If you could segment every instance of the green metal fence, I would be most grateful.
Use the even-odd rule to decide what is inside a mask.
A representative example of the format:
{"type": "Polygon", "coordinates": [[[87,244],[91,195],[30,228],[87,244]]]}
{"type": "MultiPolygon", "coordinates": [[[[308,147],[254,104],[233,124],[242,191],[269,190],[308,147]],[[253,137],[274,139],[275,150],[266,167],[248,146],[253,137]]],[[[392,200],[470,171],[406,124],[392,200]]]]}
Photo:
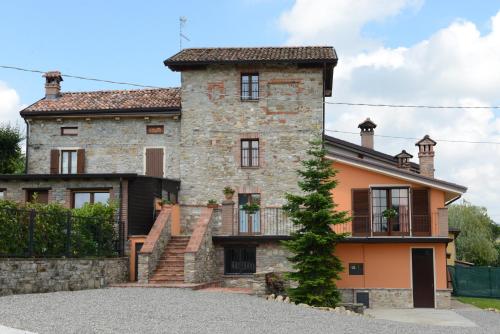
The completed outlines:
{"type": "Polygon", "coordinates": [[[454,295],[460,296],[477,297],[483,297],[500,298],[500,267],[478,267],[448,266],[448,268],[452,281],[454,295]]]}

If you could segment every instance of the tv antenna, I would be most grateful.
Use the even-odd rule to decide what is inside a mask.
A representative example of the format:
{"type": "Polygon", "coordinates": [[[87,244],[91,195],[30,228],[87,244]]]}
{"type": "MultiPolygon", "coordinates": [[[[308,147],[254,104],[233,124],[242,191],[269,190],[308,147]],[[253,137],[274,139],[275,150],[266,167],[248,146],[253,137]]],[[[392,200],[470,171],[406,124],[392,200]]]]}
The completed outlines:
{"type": "Polygon", "coordinates": [[[190,40],[183,32],[183,28],[184,28],[187,21],[187,17],[183,16],[179,17],[179,42],[180,50],[182,50],[182,43],[183,39],[187,41],[191,41],[190,40]]]}

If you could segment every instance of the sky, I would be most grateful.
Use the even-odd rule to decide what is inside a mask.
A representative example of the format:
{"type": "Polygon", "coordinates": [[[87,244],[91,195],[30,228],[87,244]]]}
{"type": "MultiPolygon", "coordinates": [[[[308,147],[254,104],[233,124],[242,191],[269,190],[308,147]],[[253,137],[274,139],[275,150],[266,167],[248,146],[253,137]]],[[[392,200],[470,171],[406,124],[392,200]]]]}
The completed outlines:
{"type": "MultiPolygon", "coordinates": [[[[367,103],[500,106],[500,0],[467,1],[463,0],[294,0],[148,1],[19,1],[0,2],[0,64],[42,70],[59,70],[64,74],[68,74],[165,87],[179,86],[180,75],[164,67],[162,61],[179,51],[179,16],[188,17],[184,32],[191,41],[183,41],[183,47],[238,46],[333,45],[338,53],[339,61],[335,70],[333,96],[327,100],[367,103]]],[[[368,116],[377,124],[376,135],[422,138],[426,133],[435,139],[500,142],[500,109],[450,109],[442,110],[354,107],[326,105],[327,130],[358,132],[357,125],[368,116]]],[[[467,186],[466,200],[485,207],[495,221],[500,222],[500,144],[469,144],[438,141],[436,148],[436,177],[467,186]]],[[[0,69],[0,121],[24,125],[18,114],[19,110],[44,96],[42,74],[0,69]]],[[[375,148],[393,156],[404,149],[414,155],[413,161],[418,162],[415,140],[375,137],[375,148]]],[[[63,91],[115,89],[130,89],[134,87],[65,78],[62,84],[63,91]]],[[[359,135],[334,132],[327,133],[359,144],[359,135]]]]}

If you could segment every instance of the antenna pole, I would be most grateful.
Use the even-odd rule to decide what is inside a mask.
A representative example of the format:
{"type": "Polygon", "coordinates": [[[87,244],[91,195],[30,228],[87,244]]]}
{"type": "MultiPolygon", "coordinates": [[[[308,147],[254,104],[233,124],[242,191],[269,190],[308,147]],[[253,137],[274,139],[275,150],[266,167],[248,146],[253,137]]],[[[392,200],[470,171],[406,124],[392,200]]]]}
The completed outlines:
{"type": "Polygon", "coordinates": [[[186,36],[183,33],[183,29],[187,21],[187,18],[183,16],[182,16],[180,17],[179,18],[179,46],[181,51],[182,49],[182,43],[183,39],[190,41],[190,39],[186,36]]]}

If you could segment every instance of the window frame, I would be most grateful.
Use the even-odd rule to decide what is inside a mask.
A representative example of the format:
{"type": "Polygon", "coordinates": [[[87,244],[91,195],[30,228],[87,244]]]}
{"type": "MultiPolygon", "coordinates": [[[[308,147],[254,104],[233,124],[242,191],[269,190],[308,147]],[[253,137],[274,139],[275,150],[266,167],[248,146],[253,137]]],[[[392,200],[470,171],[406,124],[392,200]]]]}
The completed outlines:
{"type": "Polygon", "coordinates": [[[59,164],[60,164],[59,168],[60,174],[66,175],[71,174],[77,174],[78,172],[78,150],[76,149],[61,149],[60,152],[60,159],[59,164]],[[64,157],[64,153],[69,153],[68,156],[68,172],[64,172],[63,170],[64,166],[63,162],[64,157]],[[75,155],[74,163],[75,169],[75,173],[71,172],[73,168],[73,160],[71,157],[73,152],[75,155]]]}
{"type": "MultiPolygon", "coordinates": [[[[369,204],[370,212],[371,228],[373,235],[378,236],[395,236],[410,235],[412,222],[411,223],[412,216],[411,193],[411,187],[404,185],[395,185],[393,186],[379,186],[371,187],[370,190],[369,204]],[[386,209],[389,209],[393,207],[392,202],[393,197],[392,194],[392,190],[407,190],[407,200],[408,214],[407,212],[408,225],[407,227],[408,231],[404,231],[402,227],[402,223],[398,217],[399,231],[392,231],[392,225],[395,223],[390,219],[386,219],[387,223],[387,231],[375,231],[374,224],[375,224],[374,215],[375,217],[374,202],[375,197],[373,192],[378,190],[379,191],[385,191],[386,209]]],[[[402,198],[400,195],[396,198],[402,198]]],[[[377,214],[381,215],[383,211],[377,214]]]]}
{"type": "Polygon", "coordinates": [[[224,247],[224,275],[237,276],[245,276],[252,275],[256,272],[257,266],[257,256],[256,252],[257,248],[255,245],[232,245],[224,247]],[[247,262],[248,263],[253,264],[253,268],[250,270],[227,271],[233,267],[228,263],[231,251],[235,251],[239,252],[239,263],[243,263],[247,262]],[[247,255],[250,255],[251,259],[246,261],[242,260],[244,252],[247,252],[247,255]]]}
{"type": "Polygon", "coordinates": [[[259,138],[244,138],[240,140],[240,167],[243,168],[259,168],[260,166],[260,142],[259,138]],[[244,152],[243,144],[244,142],[248,142],[248,148],[245,150],[248,150],[248,165],[244,165],[244,157],[243,150],[244,152]],[[252,143],[257,143],[256,152],[256,157],[254,154],[254,144],[252,143]],[[256,160],[256,164],[254,166],[254,160],[256,160]]]}
{"type": "Polygon", "coordinates": [[[246,72],[240,74],[240,97],[241,101],[246,102],[259,101],[260,95],[260,77],[258,72],[246,72]],[[247,94],[246,96],[243,95],[244,87],[244,77],[248,77],[248,81],[246,84],[248,85],[247,94]],[[257,77],[256,88],[257,86],[256,95],[257,95],[254,99],[253,94],[254,92],[253,87],[255,83],[252,78],[256,76],[257,77]]]}
{"type": "Polygon", "coordinates": [[[95,204],[95,194],[98,193],[107,193],[108,195],[108,202],[111,198],[111,189],[106,188],[108,189],[72,189],[71,192],[71,208],[75,210],[75,195],[79,193],[87,193],[90,195],[89,198],[89,204],[95,204]]]}
{"type": "Polygon", "coordinates": [[[5,200],[6,198],[5,194],[7,189],[5,188],[0,188],[0,200],[5,200]]]}
{"type": "Polygon", "coordinates": [[[74,126],[71,126],[67,127],[62,127],[60,128],[61,134],[61,136],[78,136],[78,127],[74,126]],[[65,130],[76,130],[76,133],[65,133],[64,129],[65,130]]]}

